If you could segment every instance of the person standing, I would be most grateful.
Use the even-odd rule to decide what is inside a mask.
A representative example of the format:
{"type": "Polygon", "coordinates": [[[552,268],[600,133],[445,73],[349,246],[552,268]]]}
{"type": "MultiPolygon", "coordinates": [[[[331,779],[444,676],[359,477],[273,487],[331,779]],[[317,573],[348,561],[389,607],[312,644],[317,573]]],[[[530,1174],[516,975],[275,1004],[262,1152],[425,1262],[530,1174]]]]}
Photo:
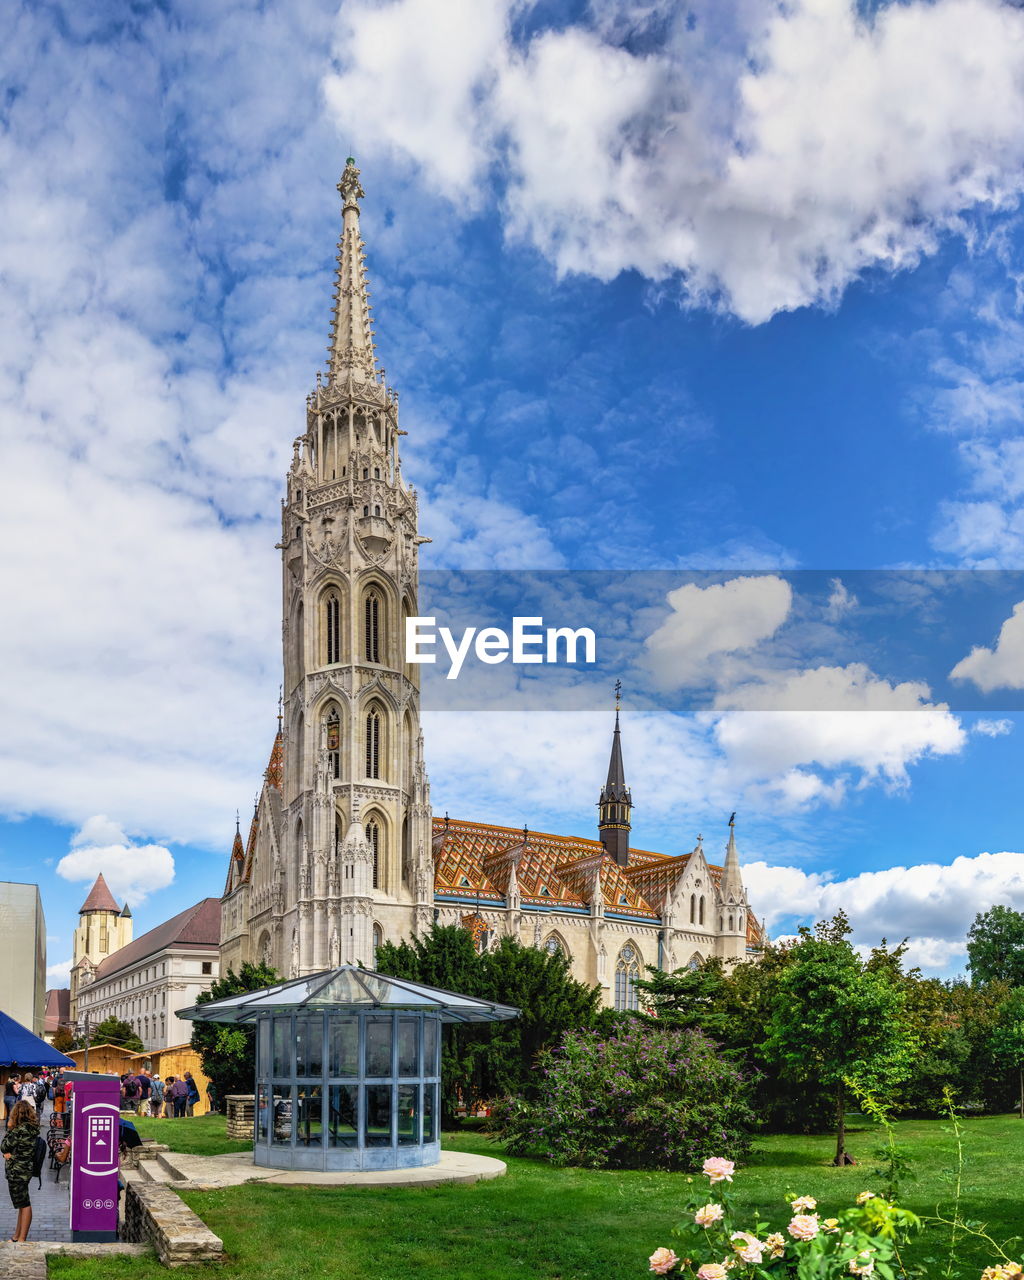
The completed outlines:
{"type": "Polygon", "coordinates": [[[12,1111],[18,1100],[18,1083],[14,1074],[8,1073],[4,1086],[5,1124],[9,1119],[12,1111]]]}
{"type": "Polygon", "coordinates": [[[150,1084],[150,1113],[153,1118],[159,1118],[163,1115],[164,1095],[164,1083],[158,1073],[153,1073],[150,1084]]]}
{"type": "Polygon", "coordinates": [[[35,1081],[31,1072],[25,1072],[22,1077],[21,1085],[19,1093],[19,1100],[24,1102],[31,1106],[33,1113],[36,1111],[36,1102],[35,1081]]]}
{"type": "Polygon", "coordinates": [[[200,1101],[200,1093],[197,1085],[190,1071],[184,1071],[184,1082],[187,1088],[186,1101],[186,1114],[191,1118],[194,1114],[194,1105],[200,1101]]]}
{"type": "MultiPolygon", "coordinates": [[[[186,1109],[188,1090],[186,1085],[182,1078],[168,1077],[169,1091],[169,1102],[173,1108],[173,1118],[185,1118],[186,1109]]],[[[165,1097],[168,1097],[168,1091],[165,1089],[165,1097]]]]}
{"type": "Polygon", "coordinates": [[[152,1083],[150,1076],[144,1068],[138,1073],[139,1095],[136,1110],[136,1114],[140,1116],[149,1114],[149,1101],[151,1093],[152,1083]]]}
{"type": "Polygon", "coordinates": [[[8,1123],[7,1130],[0,1144],[12,1204],[17,1212],[16,1228],[11,1238],[12,1242],[25,1242],[33,1219],[29,1193],[29,1182],[33,1172],[36,1142],[39,1132],[34,1107],[24,1099],[15,1104],[8,1123]]]}

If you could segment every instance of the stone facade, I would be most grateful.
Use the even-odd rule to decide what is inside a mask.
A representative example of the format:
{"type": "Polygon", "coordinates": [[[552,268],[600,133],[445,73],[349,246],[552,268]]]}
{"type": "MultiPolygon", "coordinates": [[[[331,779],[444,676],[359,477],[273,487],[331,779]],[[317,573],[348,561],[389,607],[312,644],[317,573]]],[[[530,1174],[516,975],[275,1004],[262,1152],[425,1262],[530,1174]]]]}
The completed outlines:
{"type": "Polygon", "coordinates": [[[675,858],[628,848],[632,798],[623,775],[617,718],[608,780],[601,794],[600,840],[548,836],[480,824],[432,820],[419,710],[418,665],[404,663],[405,617],[417,615],[419,535],[416,492],[403,479],[399,449],[398,396],[376,364],[359,219],[360,173],[349,159],[340,183],[342,222],[328,368],[306,400],[306,431],[295,441],[282,512],[283,694],[278,730],[246,842],[236,830],[222,902],[221,965],[238,970],[245,961],[265,961],[288,979],[346,962],[372,965],[377,944],[423,934],[432,922],[464,924],[483,947],[502,935],[565,951],[578,978],[601,986],[608,1005],[635,1007],[634,982],[648,964],[673,969],[715,955],[734,962],[757,948],[761,935],[742,886],[732,821],[723,866],[708,864],[699,837],[694,851],[675,858]]]}

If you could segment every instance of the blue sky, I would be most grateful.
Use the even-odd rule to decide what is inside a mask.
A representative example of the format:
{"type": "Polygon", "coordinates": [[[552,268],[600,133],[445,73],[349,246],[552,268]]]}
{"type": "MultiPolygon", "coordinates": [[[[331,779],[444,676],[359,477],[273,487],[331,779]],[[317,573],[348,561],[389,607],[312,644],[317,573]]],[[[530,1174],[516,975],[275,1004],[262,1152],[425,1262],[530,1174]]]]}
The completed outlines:
{"type": "MultiPolygon", "coordinates": [[[[997,900],[1024,908],[1019,700],[1024,680],[1024,594],[959,599],[930,673],[869,609],[850,577],[860,570],[992,571],[1024,568],[1021,269],[1024,258],[1024,11],[996,0],[922,0],[856,7],[847,0],[592,1],[430,0],[21,5],[9,26],[0,117],[0,520],[4,525],[2,874],[41,882],[55,980],[68,957],[75,914],[97,868],[134,904],[138,932],[221,887],[236,807],[248,815],[274,733],[279,654],[278,505],[290,450],[327,338],[339,175],[347,153],[358,157],[380,358],[401,393],[405,475],[420,489],[425,568],[702,571],[682,612],[664,601],[635,636],[640,652],[668,617],[668,668],[683,654],[708,705],[696,720],[660,713],[656,682],[634,691],[625,747],[640,845],[683,853],[701,832],[714,855],[734,808],[754,906],[779,931],[845,904],[862,943],[910,933],[929,972],[955,972],[972,915],[997,900]],[[845,584],[833,618],[816,618],[794,570],[845,584]]],[[[607,696],[585,710],[430,712],[426,745],[437,812],[588,834],[607,749],[607,696]]],[[[903,607],[928,632],[927,599],[906,592],[903,607]]]]}

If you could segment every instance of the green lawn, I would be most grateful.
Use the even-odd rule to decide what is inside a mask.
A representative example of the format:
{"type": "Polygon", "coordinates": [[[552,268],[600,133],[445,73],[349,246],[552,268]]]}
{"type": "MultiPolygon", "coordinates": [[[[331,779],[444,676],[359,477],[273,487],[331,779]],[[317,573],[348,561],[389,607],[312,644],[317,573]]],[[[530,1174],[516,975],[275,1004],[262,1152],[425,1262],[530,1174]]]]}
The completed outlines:
{"type": "MultiPolygon", "coordinates": [[[[184,1198],[224,1240],[230,1260],[215,1271],[226,1280],[407,1280],[411,1274],[419,1280],[605,1280],[647,1275],[647,1256],[657,1245],[673,1243],[668,1233],[688,1189],[685,1175],[556,1170],[532,1160],[509,1160],[509,1176],[493,1182],[428,1189],[299,1189],[253,1185],[215,1192],[187,1193],[184,1198]]],[[[870,1149],[878,1142],[874,1131],[854,1128],[848,1145],[862,1166],[836,1169],[827,1164],[833,1149],[829,1137],[776,1136],[760,1140],[750,1163],[736,1175],[736,1196],[781,1224],[788,1217],[781,1199],[786,1190],[817,1196],[822,1214],[847,1206],[860,1190],[872,1187],[870,1149]]],[[[1021,1219],[1019,1184],[1024,1157],[1024,1123],[1010,1116],[966,1120],[965,1213],[988,1222],[996,1238],[1010,1237],[1021,1219]]],[[[952,1164],[951,1138],[940,1121],[903,1121],[898,1126],[900,1141],[914,1152],[918,1174],[903,1199],[908,1206],[926,1215],[949,1195],[941,1172],[952,1164]]],[[[51,1280],[165,1280],[166,1273],[156,1262],[129,1259],[95,1262],[51,1259],[51,1280]]],[[[916,1262],[942,1254],[942,1233],[932,1229],[908,1254],[916,1262]]],[[[446,1146],[500,1155],[482,1135],[446,1135],[446,1146]]],[[[990,1259],[983,1250],[967,1248],[958,1275],[975,1280],[990,1259]]],[[[174,1128],[193,1141],[185,1121],[156,1123],[162,1133],[174,1128]]],[[[928,1274],[940,1275],[939,1267],[925,1266],[928,1274]]]]}
{"type": "Polygon", "coordinates": [[[141,1137],[166,1144],[176,1151],[187,1154],[208,1155],[221,1154],[251,1149],[251,1142],[240,1142],[225,1138],[225,1119],[223,1115],[212,1114],[178,1119],[132,1117],[141,1137]]]}

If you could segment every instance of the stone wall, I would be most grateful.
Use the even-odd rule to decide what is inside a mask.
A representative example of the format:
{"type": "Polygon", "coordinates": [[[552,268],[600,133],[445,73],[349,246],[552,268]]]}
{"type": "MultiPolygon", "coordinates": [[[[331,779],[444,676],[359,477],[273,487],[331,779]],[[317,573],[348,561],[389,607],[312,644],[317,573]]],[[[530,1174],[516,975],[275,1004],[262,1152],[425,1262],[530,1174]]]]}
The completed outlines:
{"type": "Polygon", "coordinates": [[[224,1257],[223,1242],[211,1232],[194,1212],[167,1185],[131,1180],[126,1189],[122,1236],[126,1241],[152,1245],[164,1266],[178,1267],[206,1261],[222,1261],[224,1257]]]}
{"type": "Polygon", "coordinates": [[[225,1100],[227,1117],[226,1136],[230,1139],[253,1141],[254,1136],[255,1101],[253,1094],[246,1095],[228,1095],[225,1100]]]}

